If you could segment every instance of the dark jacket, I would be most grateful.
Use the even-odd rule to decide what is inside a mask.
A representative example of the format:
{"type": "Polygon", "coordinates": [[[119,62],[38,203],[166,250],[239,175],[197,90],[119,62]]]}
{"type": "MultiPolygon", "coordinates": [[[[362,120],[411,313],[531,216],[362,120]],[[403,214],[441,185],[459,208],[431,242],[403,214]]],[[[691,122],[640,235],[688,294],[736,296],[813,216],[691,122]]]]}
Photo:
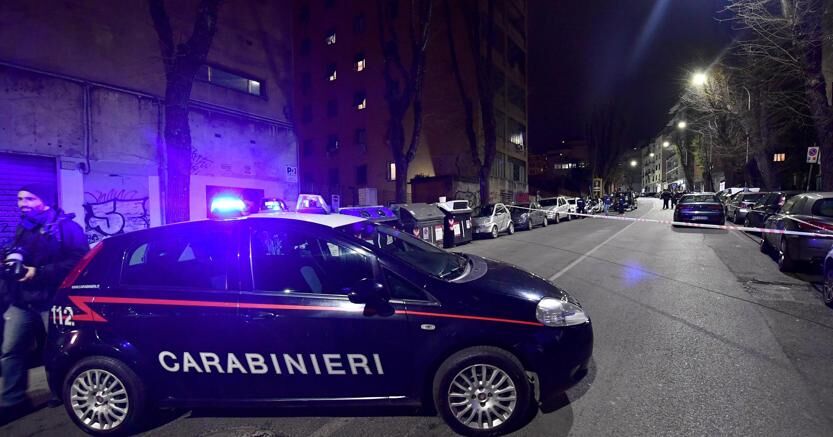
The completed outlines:
{"type": "Polygon", "coordinates": [[[51,209],[45,212],[44,220],[34,225],[25,226],[22,224],[18,226],[12,245],[23,249],[24,257],[23,265],[36,267],[34,279],[25,282],[6,281],[1,288],[5,301],[19,307],[41,310],[48,310],[51,300],[60,284],[70,271],[89,249],[86,237],[81,227],[59,209],[51,209]]]}

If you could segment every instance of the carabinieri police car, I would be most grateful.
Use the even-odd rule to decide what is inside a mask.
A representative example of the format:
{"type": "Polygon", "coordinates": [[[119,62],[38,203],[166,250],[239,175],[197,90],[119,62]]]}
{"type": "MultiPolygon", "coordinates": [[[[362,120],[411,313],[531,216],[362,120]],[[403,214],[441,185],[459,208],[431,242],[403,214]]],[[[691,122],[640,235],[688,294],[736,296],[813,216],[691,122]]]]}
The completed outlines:
{"type": "Polygon", "coordinates": [[[94,247],[64,281],[51,310],[46,362],[49,387],[64,403],[69,416],[81,429],[92,434],[121,434],[135,431],[152,408],[219,406],[335,406],[432,405],[453,430],[466,435],[495,435],[522,426],[540,397],[565,390],[584,374],[592,352],[593,335],[589,317],[576,300],[546,280],[511,266],[476,256],[446,252],[405,233],[354,216],[272,213],[218,221],[189,222],[148,229],[109,238],[94,247]]]}

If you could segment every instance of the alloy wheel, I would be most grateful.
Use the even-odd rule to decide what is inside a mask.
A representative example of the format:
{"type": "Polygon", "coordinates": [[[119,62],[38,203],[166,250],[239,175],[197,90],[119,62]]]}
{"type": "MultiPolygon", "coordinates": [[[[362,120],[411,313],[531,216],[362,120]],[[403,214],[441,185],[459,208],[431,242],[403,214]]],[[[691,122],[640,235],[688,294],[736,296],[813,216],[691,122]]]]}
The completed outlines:
{"type": "Polygon", "coordinates": [[[77,418],[92,430],[103,431],[114,429],[123,423],[128,413],[130,404],[128,395],[124,384],[113,374],[107,371],[99,369],[90,369],[83,372],[76,377],[71,386],[71,407],[77,418]]]}
{"type": "Polygon", "coordinates": [[[464,369],[457,374],[449,387],[448,394],[448,403],[452,413],[462,425],[475,429],[492,429],[506,422],[512,415],[517,404],[517,390],[514,382],[506,372],[492,365],[480,364],[475,364],[464,369]]]}

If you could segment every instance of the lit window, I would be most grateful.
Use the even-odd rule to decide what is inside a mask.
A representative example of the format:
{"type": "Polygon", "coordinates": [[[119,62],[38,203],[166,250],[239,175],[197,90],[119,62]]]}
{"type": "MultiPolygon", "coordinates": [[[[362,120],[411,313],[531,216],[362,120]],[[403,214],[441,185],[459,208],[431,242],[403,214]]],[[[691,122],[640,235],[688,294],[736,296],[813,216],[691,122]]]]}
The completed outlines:
{"type": "Polygon", "coordinates": [[[209,65],[203,65],[196,74],[196,79],[226,88],[232,89],[256,96],[262,96],[262,85],[261,81],[252,79],[209,65]]]}
{"type": "Polygon", "coordinates": [[[334,64],[329,64],[327,68],[327,77],[329,81],[335,81],[337,77],[336,65],[334,64]]]}
{"type": "Polygon", "coordinates": [[[784,162],[785,160],[785,153],[776,153],[775,155],[774,153],[773,161],[776,162],[784,162]]]}
{"type": "Polygon", "coordinates": [[[339,147],[339,141],[337,136],[335,135],[329,135],[327,143],[327,152],[333,153],[337,151],[339,147]]]}
{"type": "Polygon", "coordinates": [[[357,92],[354,96],[354,105],[357,109],[358,110],[362,110],[366,108],[366,94],[363,92],[357,92]]]}
{"type": "Polygon", "coordinates": [[[360,72],[364,70],[366,67],[366,59],[364,55],[364,54],[361,53],[356,56],[355,65],[355,67],[356,71],[360,72]]]}
{"type": "Polygon", "coordinates": [[[387,165],[387,170],[386,179],[389,181],[395,181],[396,179],[396,164],[393,162],[389,161],[387,165]]]}
{"type": "Polygon", "coordinates": [[[326,44],[329,45],[334,45],[336,42],[336,34],[335,30],[332,30],[327,33],[326,40],[326,44]]]}

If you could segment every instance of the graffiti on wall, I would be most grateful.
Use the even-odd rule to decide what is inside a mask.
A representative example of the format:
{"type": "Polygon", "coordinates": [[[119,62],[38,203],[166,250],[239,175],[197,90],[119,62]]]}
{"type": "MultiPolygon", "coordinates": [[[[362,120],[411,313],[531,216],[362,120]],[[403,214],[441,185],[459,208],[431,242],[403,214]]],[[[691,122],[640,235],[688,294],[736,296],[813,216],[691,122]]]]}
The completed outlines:
{"type": "Polygon", "coordinates": [[[192,146],[191,151],[191,174],[198,175],[205,170],[210,168],[214,164],[214,160],[200,153],[196,148],[192,146]]]}
{"type": "Polygon", "coordinates": [[[150,224],[147,196],[143,196],[135,190],[112,189],[107,191],[99,191],[85,192],[84,208],[85,212],[85,230],[89,244],[97,242],[106,237],[131,231],[148,228],[150,224]]]}

